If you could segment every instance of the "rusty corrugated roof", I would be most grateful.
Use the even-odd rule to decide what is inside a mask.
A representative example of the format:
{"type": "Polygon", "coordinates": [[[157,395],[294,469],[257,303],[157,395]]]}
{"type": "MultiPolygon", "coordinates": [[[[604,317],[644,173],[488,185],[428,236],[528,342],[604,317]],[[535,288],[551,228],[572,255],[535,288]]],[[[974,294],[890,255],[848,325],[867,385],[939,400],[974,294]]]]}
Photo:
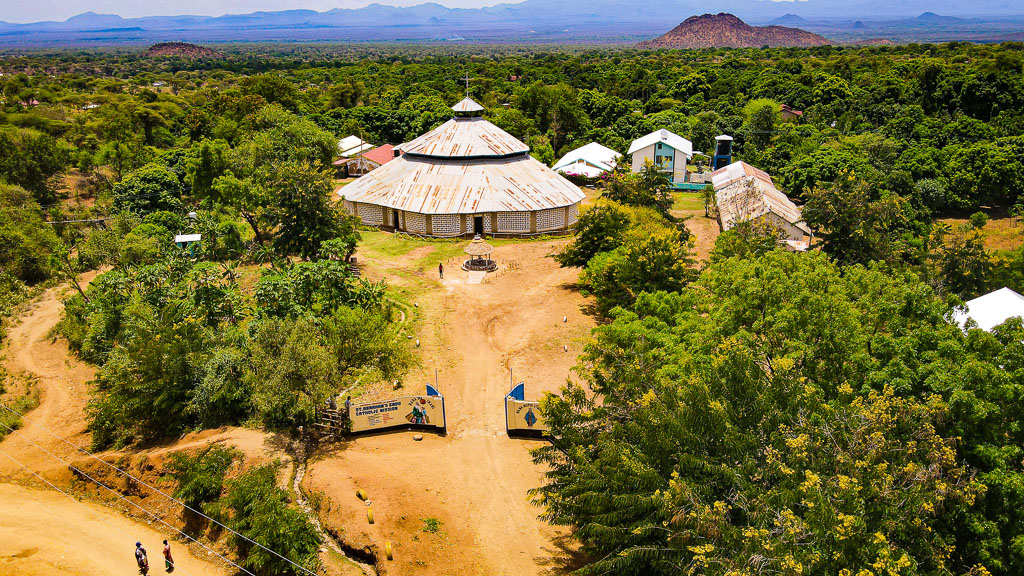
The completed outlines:
{"type": "Polygon", "coordinates": [[[481,112],[485,110],[485,108],[470,98],[467,97],[452,107],[452,110],[458,113],[470,113],[481,112]]]}
{"type": "Polygon", "coordinates": [[[712,180],[716,196],[716,202],[723,229],[727,231],[739,223],[757,218],[769,213],[773,213],[808,234],[812,233],[809,227],[803,221],[800,209],[782,192],[776,188],[771,178],[767,173],[741,161],[737,161],[712,173],[712,180]]]}
{"type": "Polygon", "coordinates": [[[574,205],[584,200],[584,193],[576,186],[527,154],[495,159],[442,159],[411,156],[407,154],[394,160],[339,190],[338,194],[348,201],[375,204],[405,211],[429,214],[466,214],[492,212],[541,210],[574,205]]]}
{"type": "Polygon", "coordinates": [[[478,117],[454,118],[435,129],[401,146],[402,153],[437,158],[497,158],[528,153],[530,147],[488,121],[478,117]]]}

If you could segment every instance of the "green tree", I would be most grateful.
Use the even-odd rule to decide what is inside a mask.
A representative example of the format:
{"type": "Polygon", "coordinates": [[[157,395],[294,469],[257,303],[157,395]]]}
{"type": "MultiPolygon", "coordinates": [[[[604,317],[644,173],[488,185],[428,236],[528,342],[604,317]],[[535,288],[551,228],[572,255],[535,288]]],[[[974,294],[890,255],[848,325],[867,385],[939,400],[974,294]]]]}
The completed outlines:
{"type": "Polygon", "coordinates": [[[0,183],[0,267],[8,274],[28,284],[34,284],[50,278],[53,273],[51,262],[51,255],[58,245],[58,240],[53,228],[44,221],[41,209],[29,192],[22,188],[0,183]]]}
{"type": "Polygon", "coordinates": [[[175,452],[170,455],[168,465],[171,477],[178,483],[173,495],[195,509],[215,501],[221,496],[227,471],[241,455],[237,449],[221,446],[210,446],[193,455],[183,451],[175,452]]]}
{"type": "Polygon", "coordinates": [[[339,237],[345,232],[352,238],[353,227],[333,204],[329,200],[333,188],[330,174],[319,170],[308,164],[287,164],[278,168],[266,183],[268,195],[276,199],[276,223],[279,227],[274,243],[274,248],[283,254],[298,254],[309,259],[317,255],[323,242],[339,237]]]}
{"type": "Polygon", "coordinates": [[[278,486],[277,476],[280,465],[275,462],[254,468],[228,483],[227,492],[222,504],[230,516],[228,525],[242,536],[231,536],[235,546],[243,559],[243,564],[258,576],[289,576],[302,573],[293,563],[314,572],[319,564],[318,551],[321,541],[319,534],[303,512],[288,505],[289,494],[278,486]],[[282,559],[268,550],[284,555],[287,560],[282,559]]]}
{"type": "Polygon", "coordinates": [[[628,205],[654,208],[667,215],[673,203],[669,178],[648,160],[645,165],[638,173],[632,174],[623,169],[618,169],[613,172],[603,191],[604,197],[619,203],[628,205]]]}
{"type": "Polygon", "coordinates": [[[667,291],[676,291],[681,289],[695,277],[696,273],[690,244],[675,230],[666,230],[659,233],[629,240],[621,246],[609,252],[602,252],[593,257],[580,277],[580,285],[596,296],[598,312],[607,315],[614,307],[630,307],[642,292],[667,291]]]}
{"type": "Polygon", "coordinates": [[[630,216],[615,204],[608,203],[584,209],[576,225],[576,233],[572,243],[566,246],[555,258],[563,267],[586,267],[592,258],[600,253],[612,251],[621,245],[624,233],[630,226],[630,216]]]}
{"type": "Polygon", "coordinates": [[[631,309],[613,312],[613,322],[596,329],[577,370],[586,383],[570,382],[560,394],[541,401],[552,444],[535,450],[535,459],[549,468],[544,485],[533,493],[549,521],[573,527],[591,561],[581,572],[595,574],[742,574],[753,566],[782,573],[857,573],[862,569],[908,573],[963,572],[974,566],[949,553],[950,534],[945,528],[954,511],[969,510],[984,489],[958,459],[952,431],[942,432],[948,407],[944,397],[908,394],[906,378],[922,384],[935,366],[910,374],[897,368],[928,350],[957,345],[960,333],[943,319],[944,304],[911,277],[897,277],[855,266],[842,270],[820,254],[796,254],[774,251],[757,258],[727,260],[711,266],[679,294],[642,294],[631,309]]]}
{"type": "Polygon", "coordinates": [[[114,207],[116,211],[130,212],[142,215],[157,211],[181,212],[182,207],[180,199],[182,191],[179,179],[170,169],[158,164],[148,164],[128,175],[125,179],[114,186],[114,207]]]}

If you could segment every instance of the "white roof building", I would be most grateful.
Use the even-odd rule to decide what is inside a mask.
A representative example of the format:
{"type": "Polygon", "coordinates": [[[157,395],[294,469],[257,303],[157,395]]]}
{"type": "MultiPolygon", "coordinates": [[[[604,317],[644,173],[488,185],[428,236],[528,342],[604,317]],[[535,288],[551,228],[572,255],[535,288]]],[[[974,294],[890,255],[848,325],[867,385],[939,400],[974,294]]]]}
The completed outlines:
{"type": "Polygon", "coordinates": [[[338,144],[339,155],[344,158],[354,157],[364,152],[371,150],[375,147],[356,136],[352,135],[341,139],[338,144]]]}
{"type": "Polygon", "coordinates": [[[977,327],[985,331],[989,331],[1010,319],[1016,317],[1024,318],[1024,296],[1008,288],[1005,287],[966,302],[963,309],[958,309],[954,314],[954,321],[966,330],[968,320],[973,320],[977,327]]]}
{"type": "Polygon", "coordinates": [[[455,117],[433,130],[401,146],[403,154],[338,191],[349,213],[358,215],[364,223],[427,236],[455,236],[492,233],[523,234],[563,231],[575,224],[584,195],[581,190],[563,177],[529,155],[529,147],[480,116],[481,107],[467,98],[454,107],[455,117]]]}
{"type": "Polygon", "coordinates": [[[553,170],[565,174],[574,174],[594,178],[605,172],[613,170],[620,155],[613,150],[597,143],[590,143],[564,155],[555,165],[553,170]]]}
{"type": "Polygon", "coordinates": [[[643,169],[647,162],[650,162],[667,176],[672,183],[682,183],[688,181],[687,172],[687,164],[693,156],[693,147],[690,141],[667,130],[662,129],[635,140],[631,145],[628,152],[632,159],[632,173],[638,173],[643,169]]]}
{"type": "Polygon", "coordinates": [[[782,192],[776,188],[771,178],[767,173],[741,161],[737,161],[712,173],[712,184],[715,190],[717,211],[722,230],[726,232],[742,222],[764,219],[776,225],[787,235],[784,241],[791,250],[806,250],[813,233],[803,220],[800,209],[782,192]]]}
{"type": "Polygon", "coordinates": [[[665,129],[663,129],[642,137],[632,142],[628,154],[631,155],[643,149],[656,144],[661,143],[669,146],[676,150],[684,152],[688,156],[693,156],[693,147],[690,141],[665,129]]]}

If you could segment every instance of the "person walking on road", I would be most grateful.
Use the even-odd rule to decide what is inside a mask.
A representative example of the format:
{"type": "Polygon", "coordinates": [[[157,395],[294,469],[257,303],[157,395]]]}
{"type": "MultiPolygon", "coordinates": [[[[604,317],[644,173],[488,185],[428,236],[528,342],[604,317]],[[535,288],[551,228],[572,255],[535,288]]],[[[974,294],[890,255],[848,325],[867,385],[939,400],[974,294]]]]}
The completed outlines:
{"type": "Polygon", "coordinates": [[[443,263],[439,263],[438,269],[440,278],[441,279],[443,280],[444,276],[443,277],[444,271],[443,263]]]}
{"type": "Polygon", "coordinates": [[[162,541],[164,545],[163,551],[163,555],[165,559],[165,569],[167,573],[173,572],[174,568],[174,563],[169,543],[166,539],[162,541]]]}
{"type": "Polygon", "coordinates": [[[140,542],[136,542],[135,556],[139,569],[140,573],[144,575],[148,573],[149,566],[147,554],[145,549],[140,542]]]}

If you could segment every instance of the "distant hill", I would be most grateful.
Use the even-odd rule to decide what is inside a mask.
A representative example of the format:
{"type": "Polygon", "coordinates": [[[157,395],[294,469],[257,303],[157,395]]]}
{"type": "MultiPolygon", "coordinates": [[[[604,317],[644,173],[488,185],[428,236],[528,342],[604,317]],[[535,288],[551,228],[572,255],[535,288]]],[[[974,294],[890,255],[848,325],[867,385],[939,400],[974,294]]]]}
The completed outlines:
{"type": "Polygon", "coordinates": [[[221,55],[221,53],[205,47],[193,44],[180,42],[167,42],[155,44],[144,52],[144,56],[153,57],[173,57],[190,59],[207,58],[213,58],[221,55]]]}
{"type": "Polygon", "coordinates": [[[780,17],[772,20],[768,24],[783,26],[800,26],[806,24],[808,20],[795,14],[788,13],[780,17]]]}
{"type": "Polygon", "coordinates": [[[691,49],[728,47],[739,48],[745,47],[758,48],[763,46],[776,47],[809,47],[831,44],[826,38],[802,29],[780,26],[753,27],[731,14],[719,13],[691,17],[669,32],[658,38],[642,42],[637,46],[648,49],[664,48],[691,49]]]}

